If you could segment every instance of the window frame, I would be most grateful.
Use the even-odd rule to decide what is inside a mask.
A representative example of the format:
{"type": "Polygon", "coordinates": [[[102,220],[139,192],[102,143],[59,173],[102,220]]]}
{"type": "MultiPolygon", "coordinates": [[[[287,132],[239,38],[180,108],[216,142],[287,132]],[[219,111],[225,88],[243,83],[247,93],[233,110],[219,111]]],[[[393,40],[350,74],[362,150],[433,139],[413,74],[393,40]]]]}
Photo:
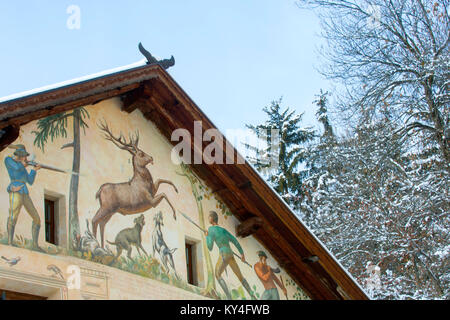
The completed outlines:
{"type": "Polygon", "coordinates": [[[44,199],[45,231],[45,240],[46,242],[54,245],[58,245],[58,239],[56,223],[57,225],[57,219],[56,215],[57,209],[56,210],[57,201],[52,200],[47,198],[44,198],[44,199]]]}
{"type": "Polygon", "coordinates": [[[195,274],[194,257],[195,244],[190,243],[186,241],[185,244],[186,263],[187,275],[187,283],[191,285],[197,286],[195,274]]]}

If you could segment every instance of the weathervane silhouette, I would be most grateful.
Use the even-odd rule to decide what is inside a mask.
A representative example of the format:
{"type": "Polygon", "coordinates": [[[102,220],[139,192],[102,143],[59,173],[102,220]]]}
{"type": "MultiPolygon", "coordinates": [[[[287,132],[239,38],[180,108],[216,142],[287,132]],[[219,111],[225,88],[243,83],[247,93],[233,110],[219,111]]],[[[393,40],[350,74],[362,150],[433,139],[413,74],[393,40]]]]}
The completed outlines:
{"type": "Polygon", "coordinates": [[[173,54],[170,59],[157,60],[152,54],[143,47],[142,42],[141,44],[140,42],[138,47],[140,52],[146,57],[148,65],[153,64],[158,64],[165,69],[167,69],[175,65],[175,60],[173,56],[173,54]]]}

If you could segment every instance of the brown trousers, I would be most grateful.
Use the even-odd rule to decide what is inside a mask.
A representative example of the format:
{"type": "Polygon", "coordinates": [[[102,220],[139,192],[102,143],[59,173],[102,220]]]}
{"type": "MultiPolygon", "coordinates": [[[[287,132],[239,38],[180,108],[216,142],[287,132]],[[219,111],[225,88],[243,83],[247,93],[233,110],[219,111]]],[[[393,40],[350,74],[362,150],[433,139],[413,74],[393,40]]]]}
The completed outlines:
{"type": "Polygon", "coordinates": [[[233,271],[238,278],[241,282],[245,279],[244,278],[236,261],[233,255],[234,254],[221,254],[221,256],[218,260],[215,269],[215,275],[217,279],[221,278],[221,276],[225,270],[227,266],[230,266],[233,271]]]}
{"type": "Polygon", "coordinates": [[[10,206],[9,217],[10,221],[15,225],[22,207],[25,207],[25,209],[33,220],[36,225],[40,225],[41,221],[38,213],[29,195],[27,194],[21,194],[17,192],[10,192],[9,197],[10,206]]]}

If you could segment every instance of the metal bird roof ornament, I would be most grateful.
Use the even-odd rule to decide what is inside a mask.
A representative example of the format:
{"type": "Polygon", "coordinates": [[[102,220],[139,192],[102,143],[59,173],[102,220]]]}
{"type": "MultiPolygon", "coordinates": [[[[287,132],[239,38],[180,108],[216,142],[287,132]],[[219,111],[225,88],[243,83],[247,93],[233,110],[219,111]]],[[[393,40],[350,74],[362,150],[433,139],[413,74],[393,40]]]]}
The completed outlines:
{"type": "Polygon", "coordinates": [[[141,44],[140,42],[138,47],[140,52],[146,57],[148,65],[153,64],[158,64],[162,67],[167,70],[169,68],[175,65],[175,59],[172,54],[171,59],[165,59],[159,60],[155,58],[152,54],[143,47],[142,42],[141,44]]]}

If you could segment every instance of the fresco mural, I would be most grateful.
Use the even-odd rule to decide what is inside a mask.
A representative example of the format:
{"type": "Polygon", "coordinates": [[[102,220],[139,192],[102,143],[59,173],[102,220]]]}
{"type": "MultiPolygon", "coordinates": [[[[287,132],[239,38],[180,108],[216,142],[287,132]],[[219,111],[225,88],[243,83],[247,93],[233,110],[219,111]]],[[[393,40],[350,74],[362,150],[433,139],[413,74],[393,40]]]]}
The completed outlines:
{"type": "Polygon", "coordinates": [[[222,277],[223,273],[226,269],[229,266],[253,300],[256,300],[252,291],[247,281],[242,274],[240,268],[235,259],[234,256],[239,256],[230,248],[230,242],[238,249],[240,256],[241,262],[248,264],[245,260],[244,251],[236,238],[224,228],[218,225],[218,215],[215,211],[211,211],[209,215],[209,222],[211,225],[207,232],[205,230],[207,246],[210,251],[213,249],[214,244],[216,244],[219,250],[219,255],[215,269],[215,276],[219,284],[229,300],[232,298],[226,283],[222,277]]]}
{"type": "Polygon", "coordinates": [[[278,279],[275,274],[280,273],[280,269],[278,268],[275,269],[270,267],[267,263],[267,254],[263,251],[259,251],[258,255],[261,260],[254,265],[254,269],[258,277],[263,285],[265,289],[262,295],[261,300],[280,300],[279,293],[276,286],[277,285],[281,288],[287,299],[287,290],[283,282],[283,278],[278,279]]]}
{"type": "MultiPolygon", "coordinates": [[[[33,144],[39,148],[44,152],[46,146],[50,137],[52,144],[56,138],[62,138],[67,139],[68,134],[67,130],[69,125],[68,119],[72,119],[72,142],[63,145],[61,149],[73,148],[72,170],[69,191],[69,242],[73,241],[72,236],[80,234],[78,211],[78,194],[81,159],[81,128],[84,133],[88,126],[86,122],[89,118],[89,114],[86,108],[78,108],[71,111],[66,112],[46,117],[37,121],[37,128],[32,132],[34,136],[33,144]]],[[[55,171],[61,171],[57,169],[55,171]]]]}
{"type": "MultiPolygon", "coordinates": [[[[23,248],[54,256],[69,256],[125,271],[140,276],[156,280],[196,294],[215,299],[309,299],[283,270],[268,263],[275,261],[254,237],[239,239],[233,234],[238,221],[219,197],[185,164],[176,165],[171,162],[171,145],[160,133],[154,124],[146,120],[138,110],[130,114],[122,112],[120,99],[114,98],[97,104],[35,121],[23,127],[18,140],[8,149],[0,153],[4,165],[0,167],[0,206],[1,210],[0,228],[1,244],[23,248]],[[53,245],[46,242],[44,227],[44,199],[49,193],[68,207],[67,219],[62,218],[58,225],[60,243],[53,245]],[[198,263],[197,273],[198,287],[187,283],[186,257],[183,249],[187,240],[196,244],[198,263]],[[72,154],[61,151],[69,148],[74,149],[72,154]]],[[[64,280],[63,268],[54,263],[47,263],[47,273],[64,280]]],[[[2,257],[5,263],[14,266],[21,259],[2,257]]]]}
{"type": "Polygon", "coordinates": [[[152,241],[153,257],[155,257],[157,252],[165,272],[168,274],[172,271],[177,279],[180,279],[176,271],[174,262],[173,255],[178,248],[174,248],[170,249],[169,248],[166,243],[161,229],[164,225],[163,220],[163,215],[160,210],[154,217],[154,230],[152,236],[152,241]]]}
{"type": "Polygon", "coordinates": [[[10,183],[7,188],[7,191],[9,195],[9,214],[7,222],[8,245],[14,245],[14,238],[15,228],[22,208],[23,206],[33,220],[31,229],[32,239],[32,249],[42,251],[38,244],[39,231],[41,226],[41,222],[40,217],[29,195],[27,184],[32,186],[36,178],[37,171],[41,168],[38,164],[29,173],[26,168],[29,166],[28,157],[30,155],[26,150],[25,145],[19,144],[9,147],[15,149],[13,156],[5,157],[5,166],[8,172],[10,180],[10,183]]]}
{"type": "Polygon", "coordinates": [[[123,215],[131,215],[144,212],[159,205],[162,200],[166,200],[172,211],[174,220],[176,220],[176,213],[172,204],[164,193],[157,194],[161,184],[170,184],[178,194],[178,191],[174,184],[168,180],[159,179],[154,183],[151,173],[147,168],[148,164],[154,165],[154,159],[138,148],[139,138],[139,132],[127,142],[121,133],[120,137],[115,137],[111,132],[107,124],[104,123],[99,125],[100,129],[106,134],[105,139],[111,142],[120,149],[128,151],[132,155],[133,173],[133,177],[127,182],[114,184],[110,183],[102,185],[96,194],[96,199],[100,200],[100,208],[97,212],[92,221],[94,236],[95,238],[97,231],[97,226],[100,225],[101,239],[101,245],[104,246],[104,236],[105,226],[115,213],[120,213],[123,215]]]}

